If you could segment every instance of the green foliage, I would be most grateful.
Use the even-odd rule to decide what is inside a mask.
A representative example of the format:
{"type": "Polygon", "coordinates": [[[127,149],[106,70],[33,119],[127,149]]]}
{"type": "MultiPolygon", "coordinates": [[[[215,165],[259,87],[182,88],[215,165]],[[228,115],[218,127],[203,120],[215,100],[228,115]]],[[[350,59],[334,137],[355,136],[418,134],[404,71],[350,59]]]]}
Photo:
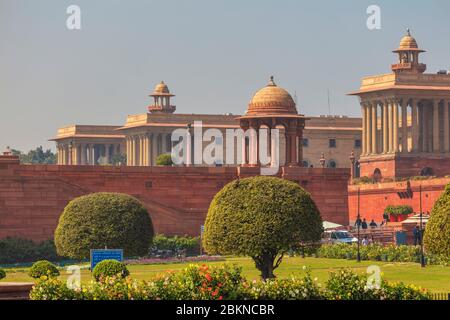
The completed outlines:
{"type": "Polygon", "coordinates": [[[12,238],[11,237],[0,240],[0,264],[24,263],[29,262],[33,262],[39,260],[61,261],[64,258],[57,255],[55,246],[53,240],[49,240],[38,243],[36,243],[30,240],[18,238],[12,238]]]}
{"type": "Polygon", "coordinates": [[[6,272],[2,269],[0,269],[0,280],[6,277],[6,272]]]}
{"type": "Polygon", "coordinates": [[[253,300],[320,300],[324,299],[323,293],[317,281],[317,279],[313,280],[309,271],[307,273],[303,278],[293,277],[289,279],[269,279],[265,281],[256,282],[249,285],[244,285],[246,298],[253,300]]]}
{"type": "Polygon", "coordinates": [[[389,214],[393,215],[397,215],[410,214],[414,212],[413,208],[411,206],[407,205],[398,205],[396,206],[390,205],[386,207],[384,211],[389,214]]]}
{"type": "Polygon", "coordinates": [[[137,256],[147,254],[153,238],[153,225],[148,213],[144,206],[135,198],[125,194],[111,193],[96,193],[74,199],[66,207],[59,220],[58,226],[55,232],[55,242],[58,254],[77,259],[89,258],[90,249],[109,247],[123,249],[126,256],[137,256]]]}
{"type": "Polygon", "coordinates": [[[226,265],[221,266],[191,265],[178,272],[167,272],[147,281],[137,281],[127,277],[107,277],[101,281],[94,281],[77,289],[68,289],[64,281],[43,277],[37,281],[30,294],[31,300],[310,300],[314,299],[349,300],[425,300],[430,299],[430,295],[423,289],[410,285],[391,283],[382,280],[379,287],[367,285],[367,275],[354,273],[348,270],[344,270],[332,274],[324,289],[313,279],[308,271],[304,277],[293,277],[289,279],[270,279],[266,281],[247,281],[241,274],[241,267],[226,265]]]}
{"type": "Polygon", "coordinates": [[[372,178],[365,176],[361,176],[363,177],[355,178],[352,180],[352,184],[357,185],[370,184],[374,184],[375,182],[376,181],[372,178]]]}
{"type": "Polygon", "coordinates": [[[30,300],[83,300],[83,293],[69,288],[68,287],[65,281],[62,281],[56,278],[44,276],[37,280],[37,281],[30,292],[30,300]]]}
{"type": "Polygon", "coordinates": [[[424,244],[427,252],[438,255],[441,255],[445,257],[450,257],[450,183],[446,187],[444,192],[436,202],[432,210],[431,215],[426,226],[424,237],[424,244]]]}
{"type": "Polygon", "coordinates": [[[116,260],[103,260],[96,265],[93,271],[93,276],[96,281],[101,281],[99,280],[104,279],[107,277],[113,277],[115,276],[124,278],[129,275],[129,271],[124,263],[120,262],[116,260]]]}
{"type": "Polygon", "coordinates": [[[118,166],[122,165],[126,165],[127,163],[127,158],[126,154],[114,154],[112,157],[111,161],[113,165],[118,166]]]}
{"type": "Polygon", "coordinates": [[[171,154],[160,154],[156,159],[156,164],[159,166],[172,166],[173,164],[172,157],[171,159],[171,154]]]}
{"type": "MultiPolygon", "coordinates": [[[[386,246],[379,244],[372,244],[360,247],[360,255],[362,260],[382,261],[393,262],[409,262],[420,263],[420,246],[412,246],[400,245],[402,246],[390,245],[386,246]]],[[[357,244],[324,244],[318,249],[317,253],[318,257],[336,259],[349,259],[353,260],[356,259],[357,253],[357,244]]],[[[442,256],[427,254],[427,264],[434,264],[449,265],[449,258],[445,258],[442,256]]]]}
{"type": "Polygon", "coordinates": [[[186,252],[193,253],[198,249],[199,245],[199,237],[190,237],[186,236],[182,237],[176,236],[170,237],[160,234],[159,234],[154,237],[153,242],[153,246],[158,250],[170,250],[176,252],[182,250],[186,250],[186,252]]]}
{"type": "Polygon", "coordinates": [[[34,150],[30,150],[29,152],[25,154],[20,151],[16,150],[12,150],[13,155],[18,155],[22,164],[56,164],[56,154],[52,153],[53,152],[49,149],[48,148],[45,152],[42,146],[38,147],[34,150]]]}
{"type": "Polygon", "coordinates": [[[287,180],[271,177],[258,176],[234,181],[226,185],[214,198],[210,206],[206,220],[203,241],[203,245],[209,254],[224,254],[245,255],[253,258],[256,266],[261,272],[264,279],[274,277],[273,271],[279,264],[284,253],[303,244],[319,241],[323,230],[320,214],[315,204],[308,193],[297,184],[287,180]],[[278,255],[278,261],[273,264],[278,255]]]}
{"type": "Polygon", "coordinates": [[[381,282],[378,286],[373,283],[369,285],[367,275],[359,274],[353,272],[350,270],[344,269],[340,271],[331,273],[329,279],[326,284],[326,295],[329,300],[428,300],[432,298],[426,290],[410,285],[406,285],[402,283],[395,283],[391,284],[383,280],[381,282]]]}
{"type": "Polygon", "coordinates": [[[57,277],[61,274],[60,273],[56,266],[50,262],[46,260],[42,260],[35,262],[30,269],[28,273],[29,276],[33,278],[38,279],[44,276],[51,277],[57,277]]]}

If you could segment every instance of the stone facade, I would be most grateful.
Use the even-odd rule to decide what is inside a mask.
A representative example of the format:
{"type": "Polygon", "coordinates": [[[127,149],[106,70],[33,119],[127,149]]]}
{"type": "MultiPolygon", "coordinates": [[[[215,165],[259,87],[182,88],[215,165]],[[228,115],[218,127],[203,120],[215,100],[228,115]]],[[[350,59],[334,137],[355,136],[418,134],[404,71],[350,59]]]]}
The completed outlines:
{"type": "MultiPolygon", "coordinates": [[[[151,167],[50,165],[21,165],[15,156],[0,156],[0,238],[11,236],[21,237],[36,240],[44,240],[52,238],[59,217],[67,203],[73,198],[94,192],[117,192],[129,194],[139,199],[147,208],[152,219],[157,233],[199,236],[200,227],[204,222],[210,202],[216,193],[227,183],[239,177],[242,178],[261,174],[258,167],[151,167]]],[[[342,224],[348,224],[347,184],[350,174],[350,169],[334,169],[287,167],[281,167],[278,176],[298,183],[310,192],[320,211],[323,219],[342,224]]]]}

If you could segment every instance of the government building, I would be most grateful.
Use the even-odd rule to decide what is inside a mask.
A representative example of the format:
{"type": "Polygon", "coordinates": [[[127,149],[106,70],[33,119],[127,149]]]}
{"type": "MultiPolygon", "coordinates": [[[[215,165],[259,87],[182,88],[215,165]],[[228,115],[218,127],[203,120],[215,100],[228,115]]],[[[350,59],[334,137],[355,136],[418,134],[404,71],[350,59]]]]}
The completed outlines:
{"type": "MultiPolygon", "coordinates": [[[[220,130],[224,137],[227,129],[235,129],[242,128],[245,116],[226,114],[209,115],[205,114],[182,114],[176,113],[176,107],[172,102],[173,96],[165,82],[158,83],[150,96],[153,100],[146,113],[128,116],[123,126],[86,125],[75,125],[64,127],[59,129],[56,137],[52,139],[57,145],[58,156],[57,161],[59,165],[96,165],[121,164],[129,166],[155,166],[158,155],[171,152],[173,144],[171,140],[171,135],[174,130],[191,126],[197,121],[201,121],[204,129],[214,128],[220,130]]],[[[291,141],[283,123],[276,127],[280,129],[280,166],[287,163],[285,148],[291,146],[296,149],[295,153],[302,151],[301,160],[298,165],[308,167],[350,168],[351,164],[349,158],[352,152],[358,157],[362,150],[362,120],[358,118],[351,118],[344,116],[322,116],[305,118],[305,126],[301,139],[297,136],[291,141]]],[[[249,104],[247,113],[253,109],[272,107],[275,113],[277,105],[289,108],[293,111],[290,117],[298,115],[295,102],[290,94],[285,90],[277,85],[272,78],[267,85],[256,93],[249,104]]],[[[258,128],[262,125],[267,127],[268,121],[259,121],[258,128]]],[[[217,142],[223,145],[227,145],[225,140],[217,142]]],[[[209,143],[204,143],[204,149],[209,143]]],[[[247,164],[252,160],[247,158],[247,164]]]]}

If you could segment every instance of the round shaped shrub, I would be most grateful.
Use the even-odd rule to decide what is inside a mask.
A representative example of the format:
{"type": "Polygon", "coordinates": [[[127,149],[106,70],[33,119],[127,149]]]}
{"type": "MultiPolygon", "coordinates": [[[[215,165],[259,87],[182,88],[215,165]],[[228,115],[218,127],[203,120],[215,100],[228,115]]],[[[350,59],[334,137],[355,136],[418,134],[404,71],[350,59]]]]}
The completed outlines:
{"type": "Polygon", "coordinates": [[[30,269],[28,273],[29,276],[33,278],[38,279],[44,276],[51,277],[49,278],[57,277],[61,274],[60,273],[56,266],[50,262],[46,260],[42,260],[34,263],[30,269]]]}
{"type": "Polygon", "coordinates": [[[6,272],[2,269],[0,269],[0,280],[6,277],[6,272]]]}
{"type": "Polygon", "coordinates": [[[125,194],[111,193],[95,193],[74,199],[66,207],[60,218],[55,234],[55,244],[59,255],[76,259],[88,258],[90,254],[90,249],[111,248],[123,249],[126,256],[138,256],[147,254],[154,234],[152,222],[146,209],[136,198],[125,194]]]}
{"type": "Polygon", "coordinates": [[[110,277],[117,276],[123,278],[127,277],[129,274],[129,272],[127,268],[123,263],[116,260],[104,260],[100,262],[94,267],[93,273],[93,277],[98,281],[102,278],[106,277],[110,277]]]}
{"type": "Polygon", "coordinates": [[[156,159],[156,164],[160,166],[172,166],[173,164],[173,163],[172,159],[171,154],[160,154],[156,159]]]}
{"type": "Polygon", "coordinates": [[[209,254],[238,255],[244,255],[252,257],[263,279],[274,278],[273,270],[277,268],[286,252],[303,244],[319,241],[323,230],[320,214],[315,204],[308,193],[297,184],[288,180],[272,177],[261,176],[237,180],[226,185],[214,198],[209,209],[205,224],[205,232],[202,243],[209,254]]]}
{"type": "Polygon", "coordinates": [[[424,237],[424,244],[428,253],[439,255],[446,257],[450,257],[450,184],[446,186],[446,187],[444,192],[435,203],[426,227],[424,237]]]}

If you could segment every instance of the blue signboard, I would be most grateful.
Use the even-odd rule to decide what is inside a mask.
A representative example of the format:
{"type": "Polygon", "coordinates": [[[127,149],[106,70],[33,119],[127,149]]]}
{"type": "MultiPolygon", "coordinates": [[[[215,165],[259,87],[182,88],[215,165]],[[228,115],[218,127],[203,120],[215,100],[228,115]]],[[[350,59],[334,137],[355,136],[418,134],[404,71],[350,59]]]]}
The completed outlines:
{"type": "Polygon", "coordinates": [[[123,249],[91,249],[90,252],[91,272],[92,271],[98,263],[104,260],[116,260],[122,262],[123,262],[123,249]]]}

